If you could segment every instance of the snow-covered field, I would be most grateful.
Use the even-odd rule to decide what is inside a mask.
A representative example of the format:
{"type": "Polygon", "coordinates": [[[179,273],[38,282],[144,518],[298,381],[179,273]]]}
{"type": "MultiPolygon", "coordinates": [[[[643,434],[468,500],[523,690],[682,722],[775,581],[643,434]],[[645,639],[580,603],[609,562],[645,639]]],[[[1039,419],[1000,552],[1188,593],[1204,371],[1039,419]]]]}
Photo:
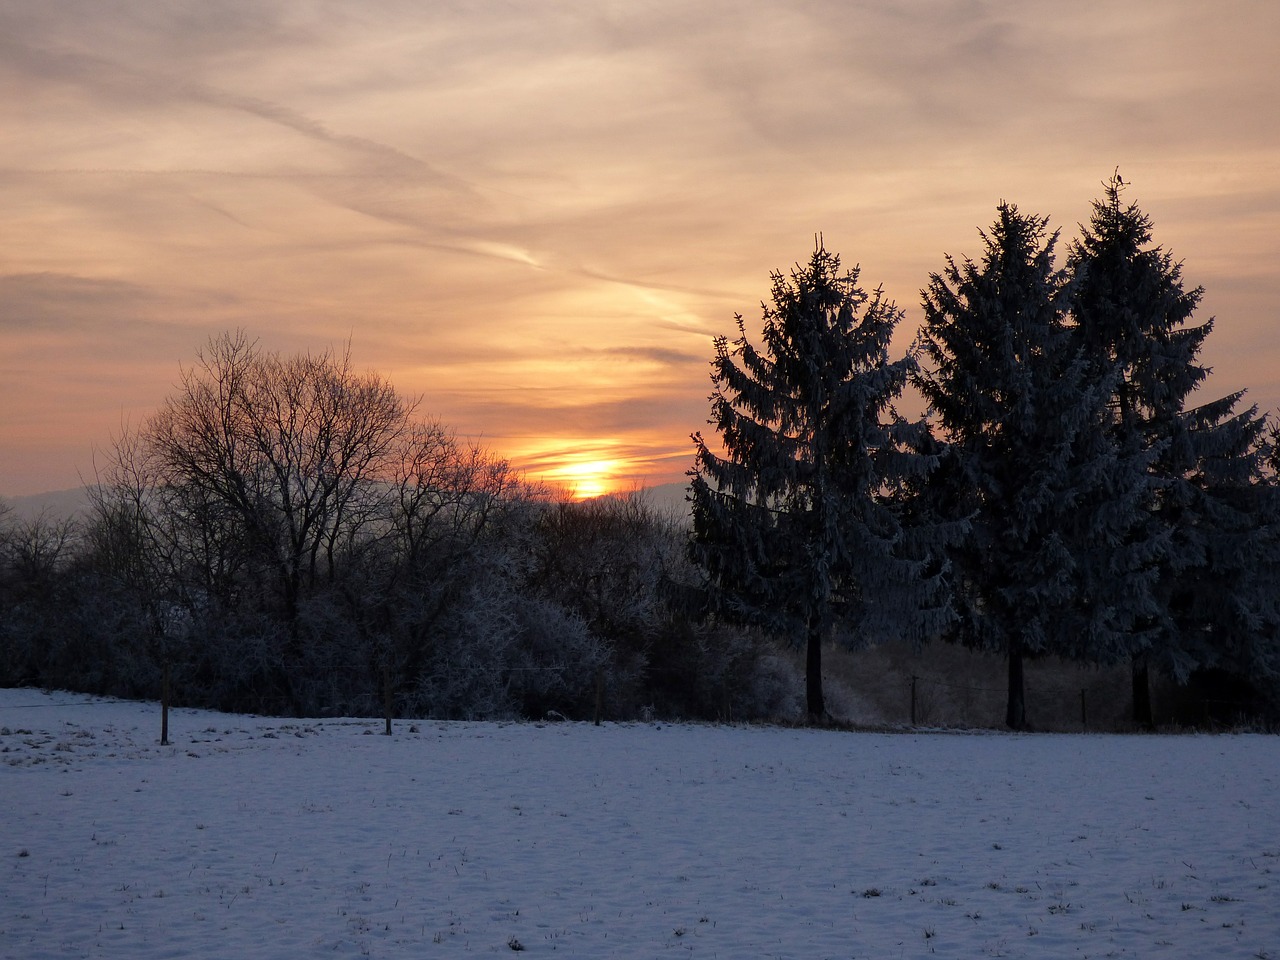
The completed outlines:
{"type": "Polygon", "coordinates": [[[1280,738],[1258,736],[880,735],[730,726],[453,723],[398,723],[393,737],[380,736],[380,721],[292,721],[177,710],[171,720],[172,747],[159,747],[156,705],[5,689],[0,692],[0,950],[4,958],[319,957],[449,957],[468,954],[593,957],[1079,957],[1280,958],[1280,738]]]}

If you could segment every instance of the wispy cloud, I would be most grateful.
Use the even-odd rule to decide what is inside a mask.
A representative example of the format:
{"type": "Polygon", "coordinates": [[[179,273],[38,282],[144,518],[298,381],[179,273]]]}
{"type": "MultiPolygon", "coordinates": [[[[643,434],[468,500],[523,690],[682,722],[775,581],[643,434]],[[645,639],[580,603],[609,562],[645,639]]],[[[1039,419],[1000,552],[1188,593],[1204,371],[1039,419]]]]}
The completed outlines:
{"type": "Polygon", "coordinates": [[[664,479],[684,469],[660,466],[704,420],[711,334],[732,332],[735,311],[755,322],[770,272],[805,258],[816,234],[915,317],[918,290],[945,253],[971,253],[999,198],[1009,198],[1071,232],[1117,163],[1158,231],[1220,319],[1209,349],[1223,391],[1249,385],[1264,408],[1280,405],[1279,356],[1267,326],[1280,292],[1279,76],[1271,66],[1280,5],[1235,0],[1212,6],[1181,0],[932,3],[927,0],[596,3],[409,4],[397,2],[63,0],[0,5],[0,204],[0,326],[6,338],[7,383],[0,385],[0,492],[29,490],[32,424],[64,445],[44,486],[67,486],[68,453],[104,441],[102,423],[77,409],[140,410],[160,400],[209,331],[242,326],[280,350],[352,340],[357,361],[379,368],[466,434],[502,437],[533,459],[535,435],[548,451],[624,438],[664,479]]]}

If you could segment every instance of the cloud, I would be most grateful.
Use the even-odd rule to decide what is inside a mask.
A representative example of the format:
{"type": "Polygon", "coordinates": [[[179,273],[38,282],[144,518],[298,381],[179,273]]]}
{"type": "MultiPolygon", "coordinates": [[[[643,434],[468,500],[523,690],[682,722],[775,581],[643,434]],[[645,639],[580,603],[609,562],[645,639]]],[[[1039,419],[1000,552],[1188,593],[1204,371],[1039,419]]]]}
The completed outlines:
{"type": "MultiPolygon", "coordinates": [[[[1187,278],[1208,288],[1224,348],[1217,376],[1272,382],[1277,350],[1266,327],[1279,294],[1280,182],[1273,159],[1280,147],[1280,76],[1271,68],[1280,4],[1136,0],[1132,3],[977,0],[941,5],[925,0],[756,0],[622,4],[512,0],[490,5],[320,0],[119,0],[0,4],[0,126],[0,197],[7,219],[0,241],[0,324],[28,376],[22,417],[34,419],[42,381],[92,383],[99,404],[157,402],[209,332],[242,326],[280,350],[351,341],[358,361],[383,370],[473,434],[626,436],[670,450],[704,421],[711,334],[732,333],[734,312],[755,321],[772,271],[805,259],[816,234],[914,316],[920,288],[945,253],[970,254],[1001,197],[1048,216],[1069,235],[1116,163],[1156,221],[1156,238],[1187,260],[1187,278]]],[[[85,446],[84,417],[39,418],[41,429],[85,446]]],[[[0,449],[10,444],[12,414],[0,426],[0,449]]],[[[1266,408],[1280,402],[1280,387],[1257,397],[1266,408]]]]}
{"type": "Polygon", "coordinates": [[[6,307],[0,314],[0,329],[14,334],[30,328],[75,333],[84,331],[86,326],[99,324],[104,314],[137,313],[154,304],[155,298],[151,291],[139,285],[121,281],[90,278],[46,272],[0,276],[0,300],[6,307]]]}

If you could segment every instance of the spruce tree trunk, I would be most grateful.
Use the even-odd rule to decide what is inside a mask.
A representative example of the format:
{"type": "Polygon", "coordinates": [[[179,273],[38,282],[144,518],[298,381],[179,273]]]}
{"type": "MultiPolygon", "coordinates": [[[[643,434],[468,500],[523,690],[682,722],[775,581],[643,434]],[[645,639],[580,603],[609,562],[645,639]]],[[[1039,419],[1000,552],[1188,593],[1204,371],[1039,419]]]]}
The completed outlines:
{"type": "Polygon", "coordinates": [[[169,746],[168,730],[169,712],[171,696],[171,671],[169,657],[166,650],[162,667],[162,688],[161,692],[162,724],[160,746],[169,746]]]}
{"type": "Polygon", "coordinates": [[[1150,693],[1149,661],[1145,652],[1141,652],[1134,655],[1132,662],[1132,693],[1133,721],[1142,728],[1149,730],[1154,729],[1154,723],[1150,693]]]}
{"type": "Polygon", "coordinates": [[[821,669],[821,646],[824,632],[819,624],[811,620],[808,626],[806,656],[806,696],[808,717],[811,723],[821,722],[826,716],[821,669]]]}
{"type": "Polygon", "coordinates": [[[1010,648],[1008,659],[1008,694],[1006,718],[1006,725],[1013,730],[1026,730],[1026,717],[1023,654],[1020,644],[1013,644],[1010,648]]]}

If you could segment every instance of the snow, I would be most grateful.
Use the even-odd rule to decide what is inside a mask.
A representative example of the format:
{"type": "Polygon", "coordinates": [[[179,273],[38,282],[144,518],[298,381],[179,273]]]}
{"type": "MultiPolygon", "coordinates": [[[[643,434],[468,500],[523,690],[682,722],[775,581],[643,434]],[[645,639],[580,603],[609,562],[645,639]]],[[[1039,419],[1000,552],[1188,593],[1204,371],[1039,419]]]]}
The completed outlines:
{"type": "Polygon", "coordinates": [[[24,690],[0,690],[0,955],[6,958],[322,957],[429,958],[477,954],[600,957],[1153,957],[1280,958],[1280,738],[1260,736],[1157,736],[873,734],[753,727],[661,724],[398,723],[389,738],[376,720],[280,720],[182,710],[171,714],[172,746],[160,747],[157,705],[24,690]]]}

